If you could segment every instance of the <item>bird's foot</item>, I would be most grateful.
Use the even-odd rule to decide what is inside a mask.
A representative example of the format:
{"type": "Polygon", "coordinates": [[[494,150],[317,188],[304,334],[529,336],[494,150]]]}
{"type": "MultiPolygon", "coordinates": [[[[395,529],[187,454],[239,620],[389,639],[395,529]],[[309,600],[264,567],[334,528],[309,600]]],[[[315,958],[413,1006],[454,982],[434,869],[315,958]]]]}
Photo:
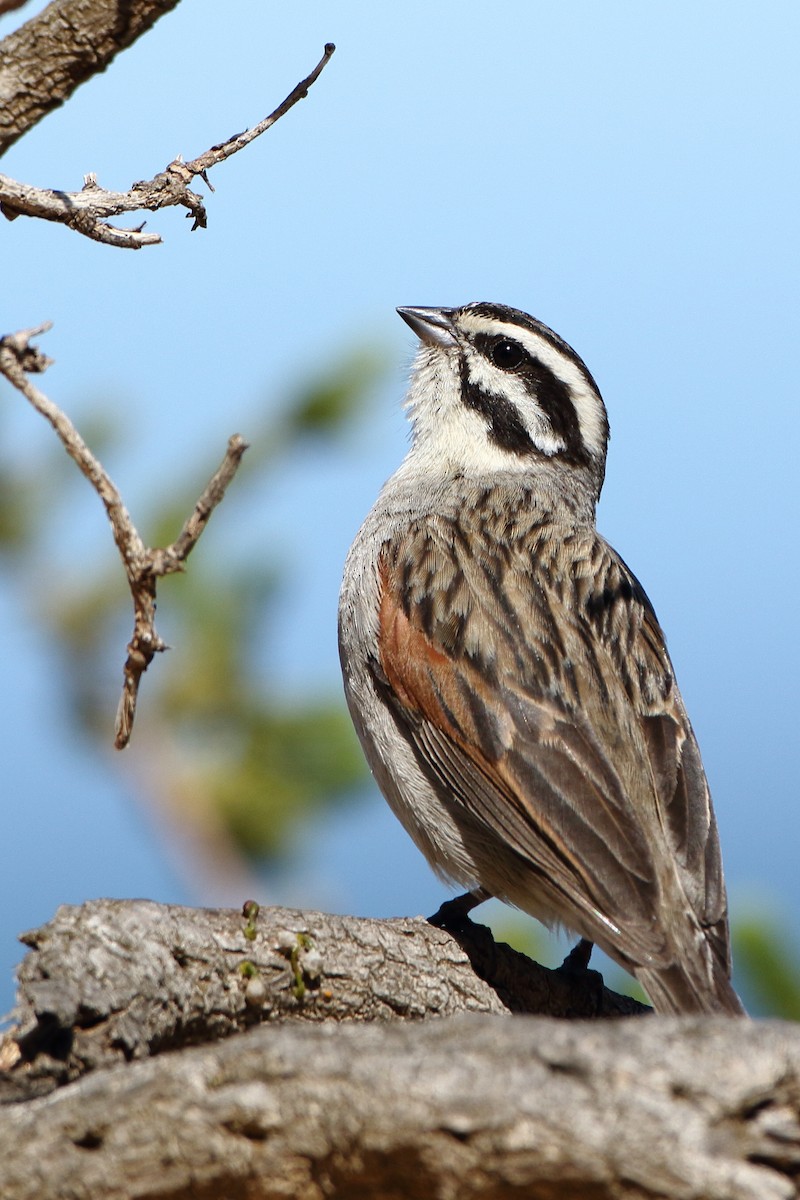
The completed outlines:
{"type": "Polygon", "coordinates": [[[491,898],[491,894],[479,888],[444,902],[436,912],[427,921],[437,927],[451,931],[459,930],[470,924],[469,914],[473,908],[491,898]]]}

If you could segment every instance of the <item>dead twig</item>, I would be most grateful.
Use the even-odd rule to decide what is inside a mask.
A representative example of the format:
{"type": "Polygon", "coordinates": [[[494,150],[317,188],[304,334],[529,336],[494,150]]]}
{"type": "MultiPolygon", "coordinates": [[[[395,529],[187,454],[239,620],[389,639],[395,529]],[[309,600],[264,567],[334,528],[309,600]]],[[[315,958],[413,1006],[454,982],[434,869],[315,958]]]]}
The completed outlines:
{"type": "Polygon", "coordinates": [[[335,46],[330,42],[325,46],[322,59],[273,112],[252,128],[215,145],[193,160],[186,162],[179,156],[152,179],[135,183],[128,192],[111,192],[99,186],[93,174],[87,175],[82,189],[76,193],[33,187],[0,174],[0,210],[10,221],[24,215],[62,223],[93,240],[121,248],[139,249],[163,241],[158,234],[145,232],[142,225],[132,229],[122,229],[107,223],[107,219],[123,213],[146,210],[153,211],[172,206],[184,206],[193,221],[192,230],[207,227],[207,213],[200,195],[189,188],[192,180],[199,175],[213,192],[207,176],[208,170],[240,150],[272,126],[306,95],[334,53],[335,46]]]}
{"type": "Polygon", "coordinates": [[[134,606],[134,632],[127,648],[123,686],[115,723],[115,747],[122,750],[131,737],[140,680],[155,655],[167,648],[155,629],[156,589],[158,578],[181,571],[216,506],[220,503],[240,463],[248,444],[238,434],[231,437],[222,463],[205,488],[177,539],[167,547],[152,549],[144,544],[115,486],[100,462],[92,453],[68,417],[29,380],[28,375],[45,371],[52,361],[29,343],[51,327],[49,323],[0,338],[0,371],[52,425],[67,452],[95,489],[104,505],[125,570],[134,606]]]}

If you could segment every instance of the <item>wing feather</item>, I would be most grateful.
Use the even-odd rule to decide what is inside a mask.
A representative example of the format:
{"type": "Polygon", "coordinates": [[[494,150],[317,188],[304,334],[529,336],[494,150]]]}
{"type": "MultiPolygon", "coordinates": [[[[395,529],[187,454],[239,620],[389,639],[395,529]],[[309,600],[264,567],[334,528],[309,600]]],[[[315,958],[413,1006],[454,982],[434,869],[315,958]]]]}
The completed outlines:
{"type": "Polygon", "coordinates": [[[664,904],[674,902],[675,862],[687,899],[701,926],[716,928],[713,940],[721,960],[727,952],[725,902],[713,815],[696,743],[679,697],[661,632],[642,588],[607,544],[591,532],[541,539],[541,545],[569,546],[567,566],[532,555],[523,542],[495,551],[488,537],[465,539],[417,524],[385,547],[380,564],[380,669],[395,711],[427,777],[456,814],[463,813],[484,869],[479,883],[517,903],[526,869],[531,882],[531,907],[589,934],[628,963],[658,965],[674,956],[657,915],[664,904]],[[408,563],[428,564],[417,591],[408,563]]]}

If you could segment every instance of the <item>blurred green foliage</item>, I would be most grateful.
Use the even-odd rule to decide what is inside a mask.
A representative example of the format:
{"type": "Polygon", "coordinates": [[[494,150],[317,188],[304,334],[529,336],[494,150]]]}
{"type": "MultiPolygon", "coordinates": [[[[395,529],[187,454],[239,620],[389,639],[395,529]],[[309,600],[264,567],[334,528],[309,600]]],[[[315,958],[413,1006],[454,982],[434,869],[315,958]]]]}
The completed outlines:
{"type": "Polygon", "coordinates": [[[800,1020],[800,970],[796,941],[771,918],[750,916],[735,922],[733,929],[733,951],[736,968],[746,985],[748,1007],[754,1014],[774,1016],[790,1020],[800,1020]]]}
{"type": "MultiPolygon", "coordinates": [[[[212,538],[206,532],[182,574],[160,581],[159,614],[179,652],[155,659],[143,681],[134,730],[133,757],[149,764],[136,781],[153,792],[149,799],[167,809],[168,822],[185,830],[196,824],[187,841],[223,838],[229,851],[258,862],[284,856],[303,821],[321,809],[352,796],[367,772],[339,690],[311,688],[310,693],[289,700],[279,679],[270,678],[257,650],[282,632],[271,627],[271,612],[282,582],[282,566],[263,541],[246,557],[210,552],[212,538]]],[[[38,608],[63,658],[67,706],[81,731],[108,745],[117,693],[108,694],[111,673],[121,685],[121,664],[131,625],[131,607],[123,573],[110,537],[97,560],[104,564],[98,571],[75,574],[38,596],[38,608]]],[[[231,503],[241,512],[264,501],[253,493],[311,443],[331,444],[357,421],[384,367],[380,354],[360,349],[327,367],[324,377],[300,381],[284,404],[247,435],[250,447],[211,528],[231,503]]],[[[66,488],[88,487],[54,438],[47,466],[11,467],[0,484],[0,552],[19,567],[42,556],[48,516],[62,507],[66,488]]],[[[134,521],[153,546],[166,545],[176,537],[216,462],[182,466],[180,484],[170,478],[156,499],[159,508],[144,519],[132,504],[134,521]]],[[[82,423],[85,438],[101,456],[117,452],[114,430],[100,419],[82,423]]]]}

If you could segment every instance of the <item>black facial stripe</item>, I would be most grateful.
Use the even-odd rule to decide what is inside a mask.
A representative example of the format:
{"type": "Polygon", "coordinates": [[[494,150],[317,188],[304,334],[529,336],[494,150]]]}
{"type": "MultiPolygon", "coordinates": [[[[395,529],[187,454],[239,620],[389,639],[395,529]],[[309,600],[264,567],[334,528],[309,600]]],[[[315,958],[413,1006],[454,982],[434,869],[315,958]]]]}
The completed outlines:
{"type": "Polygon", "coordinates": [[[466,361],[462,361],[462,395],[466,406],[477,412],[487,420],[490,439],[503,450],[522,456],[536,453],[536,448],[515,407],[510,401],[503,397],[488,394],[477,384],[469,379],[466,361]]]}
{"type": "Polygon", "coordinates": [[[564,455],[576,462],[586,462],[589,456],[583,441],[578,417],[572,398],[569,386],[538,359],[534,358],[518,374],[529,383],[537,403],[544,413],[555,435],[565,443],[564,455]]]}
{"type": "Polygon", "coordinates": [[[486,302],[477,302],[466,305],[460,311],[466,312],[508,324],[513,329],[514,325],[528,330],[540,336],[580,369],[593,389],[600,394],[594,379],[583,361],[570,345],[548,326],[520,310],[508,306],[486,302]]]}
{"type": "MultiPolygon", "coordinates": [[[[509,373],[524,382],[532,397],[544,414],[555,437],[563,442],[565,449],[559,453],[562,458],[575,463],[588,463],[589,455],[582,438],[578,416],[573,403],[569,386],[555,375],[551,369],[518,342],[523,356],[523,362],[509,373]]],[[[498,342],[516,340],[507,335],[476,334],[471,341],[477,350],[491,361],[491,351],[498,342]]],[[[505,401],[506,406],[514,411],[518,425],[522,424],[513,405],[505,401]]],[[[500,403],[493,395],[485,398],[489,404],[500,403]]]]}

